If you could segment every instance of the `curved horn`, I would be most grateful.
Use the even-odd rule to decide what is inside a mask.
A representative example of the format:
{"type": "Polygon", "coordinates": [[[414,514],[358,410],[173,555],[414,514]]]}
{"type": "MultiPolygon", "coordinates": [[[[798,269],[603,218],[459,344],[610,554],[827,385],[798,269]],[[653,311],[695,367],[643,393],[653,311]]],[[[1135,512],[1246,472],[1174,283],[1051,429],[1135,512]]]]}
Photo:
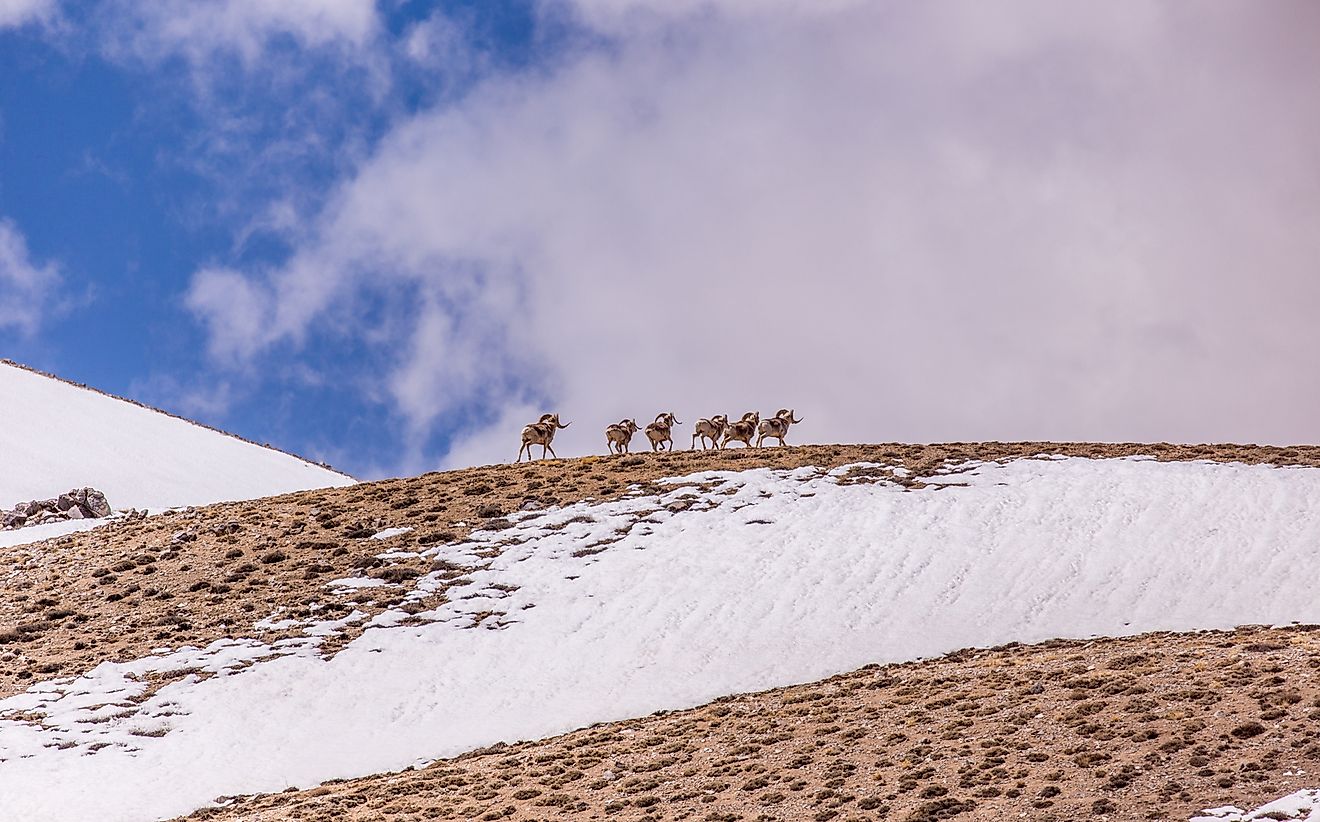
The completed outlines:
{"type": "Polygon", "coordinates": [[[569,427],[570,423],[559,423],[556,416],[556,421],[557,427],[561,429],[569,427]]]}
{"type": "Polygon", "coordinates": [[[795,412],[790,408],[789,417],[790,421],[795,424],[801,423],[803,421],[795,417],[795,412]]]}

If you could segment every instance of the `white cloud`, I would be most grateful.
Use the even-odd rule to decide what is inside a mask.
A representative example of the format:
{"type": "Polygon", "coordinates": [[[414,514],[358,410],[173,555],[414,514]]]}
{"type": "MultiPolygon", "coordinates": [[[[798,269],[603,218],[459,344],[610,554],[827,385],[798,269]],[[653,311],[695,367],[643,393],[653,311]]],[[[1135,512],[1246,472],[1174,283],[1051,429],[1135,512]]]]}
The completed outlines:
{"type": "Polygon", "coordinates": [[[46,22],[54,18],[58,10],[57,0],[0,0],[0,29],[8,27],[15,27],[34,22],[46,22]]]}
{"type": "Polygon", "coordinates": [[[0,217],[0,330],[11,329],[21,334],[30,336],[38,330],[48,311],[61,302],[58,292],[61,280],[57,265],[51,261],[40,265],[31,259],[25,238],[12,221],[0,217]]]}
{"type": "Polygon", "coordinates": [[[187,307],[206,321],[209,326],[209,353],[214,359],[231,363],[249,359],[269,342],[270,305],[263,292],[237,271],[213,267],[198,271],[194,276],[186,301],[187,307]]]}
{"type": "Polygon", "coordinates": [[[441,12],[435,12],[427,18],[409,27],[401,38],[403,52],[411,61],[428,66],[442,66],[451,71],[469,70],[476,57],[468,40],[468,32],[463,25],[441,12]]]}
{"type": "Polygon", "coordinates": [[[665,17],[662,37],[651,24],[615,24],[632,4],[583,4],[615,41],[550,73],[495,79],[456,104],[403,122],[338,192],[288,266],[270,273],[225,276],[226,290],[252,297],[259,323],[216,298],[212,273],[198,274],[191,303],[208,324],[216,354],[252,358],[330,324],[352,334],[357,301],[386,289],[416,294],[414,321],[386,329],[398,366],[384,382],[414,429],[451,425],[449,411],[485,409],[492,424],[461,434],[450,460],[506,460],[520,427],[504,412],[546,406],[580,422],[562,435],[565,452],[602,451],[605,422],[672,409],[682,418],[793,405],[806,420],[797,441],[1008,438],[1316,440],[1320,385],[1305,377],[1320,331],[1309,315],[1320,296],[1318,167],[1310,137],[1320,125],[1320,103],[1305,84],[1320,62],[1302,35],[1316,14],[1306,3],[1272,5],[1268,20],[1249,3],[1197,6],[1021,2],[989,10],[977,3],[838,4],[791,15],[749,4],[688,3],[695,17],[665,17]]]}

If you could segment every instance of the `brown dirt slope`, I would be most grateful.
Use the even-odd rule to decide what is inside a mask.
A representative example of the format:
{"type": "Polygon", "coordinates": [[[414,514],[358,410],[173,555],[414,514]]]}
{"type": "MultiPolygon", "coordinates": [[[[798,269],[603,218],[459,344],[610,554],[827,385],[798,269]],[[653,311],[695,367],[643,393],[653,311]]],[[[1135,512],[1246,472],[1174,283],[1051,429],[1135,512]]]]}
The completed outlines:
{"type": "Polygon", "coordinates": [[[938,659],[861,670],[815,683],[722,699],[704,707],[593,727],[550,739],[491,748],[414,770],[330,783],[308,790],[239,799],[224,809],[205,809],[189,818],[211,822],[339,822],[449,820],[807,820],[849,822],[869,820],[1183,820],[1203,808],[1233,803],[1250,807],[1313,784],[1320,765],[1320,625],[1291,628],[1172,634],[963,651],[938,659]]]}
{"type": "MultiPolygon", "coordinates": [[[[37,544],[0,549],[7,572],[0,580],[0,698],[24,689],[33,682],[85,672],[103,661],[137,659],[160,647],[202,646],[218,638],[250,636],[273,642],[287,634],[256,625],[271,614],[297,619],[334,618],[355,609],[374,614],[399,605],[409,588],[401,584],[337,592],[325,585],[334,578],[367,574],[395,583],[438,569],[461,583],[465,568],[434,569],[420,557],[381,559],[378,553],[460,540],[476,525],[488,526],[527,504],[554,505],[587,498],[608,499],[661,478],[710,469],[829,467],[861,461],[901,464],[912,473],[904,482],[914,491],[922,487],[921,477],[952,462],[1028,458],[1041,454],[1112,457],[1148,454],[1161,459],[1201,459],[1320,466],[1320,446],[1282,448],[1226,445],[1002,443],[959,443],[935,445],[818,446],[602,457],[490,466],[214,506],[131,520],[37,544]],[[415,530],[382,542],[367,539],[375,530],[404,525],[415,530]]],[[[995,798],[976,794],[995,786],[961,787],[961,774],[948,795],[928,795],[931,813],[953,814],[955,800],[992,808],[995,798]]],[[[536,797],[512,798],[550,819],[571,806],[536,797]]],[[[618,813],[639,813],[663,803],[636,804],[638,796],[607,799],[618,813]]],[[[945,759],[955,758],[942,736],[930,743],[896,744],[910,754],[894,763],[913,762],[911,748],[929,744],[945,759]]],[[[361,630],[350,627],[323,647],[330,654],[361,630]]],[[[448,797],[439,805],[425,807],[425,818],[441,818],[454,803],[448,797]]],[[[1025,789],[1000,784],[1001,796],[1024,803],[1025,789]]],[[[1100,700],[1108,706],[1134,704],[1135,691],[1100,700]]],[[[797,812],[774,811],[770,802],[755,813],[788,820],[797,812]]],[[[419,611],[435,607],[446,595],[439,589],[432,600],[408,604],[419,611]]],[[[899,809],[909,792],[888,790],[899,798],[875,800],[899,809]]],[[[811,814],[828,814],[833,797],[822,795],[811,814]]],[[[711,780],[736,772],[723,765],[711,765],[711,780]]],[[[1220,742],[1196,741],[1209,752],[1195,756],[1212,758],[1220,742]]],[[[831,791],[836,775],[827,777],[818,791],[831,791]]],[[[1117,772],[1111,766],[1086,769],[1105,771],[1105,781],[1117,772]]],[[[1015,762],[1011,754],[978,754],[1015,762]]],[[[1197,803],[1210,795],[1189,789],[1197,803]]],[[[783,791],[787,803],[801,792],[783,791]]],[[[763,795],[752,788],[738,797],[763,795]]],[[[924,704],[936,698],[911,697],[924,704]]],[[[840,734],[856,730],[840,724],[840,734]]],[[[1212,769],[1215,780],[1228,778],[1212,769]]]]}
{"type": "MultiPolygon", "coordinates": [[[[1096,457],[1148,454],[1168,460],[1197,459],[1320,466],[1320,446],[1285,448],[1227,445],[992,443],[836,445],[596,457],[488,466],[187,510],[128,521],[35,544],[0,549],[0,644],[0,698],[24,690],[32,682],[86,671],[102,661],[138,659],[158,647],[202,646],[224,637],[255,636],[272,642],[285,636],[281,631],[256,631],[253,624],[277,611],[289,619],[333,618],[357,609],[371,615],[398,605],[408,590],[399,585],[336,593],[324,586],[332,579],[365,574],[388,580],[405,580],[433,569],[418,559],[379,560],[377,553],[461,539],[475,526],[495,520],[531,501],[545,505],[620,497],[631,485],[702,470],[737,470],[758,467],[836,466],[861,461],[900,463],[913,473],[907,484],[918,489],[921,476],[952,462],[1030,457],[1044,453],[1096,457]],[[379,528],[410,526],[413,532],[384,542],[365,539],[379,528]]],[[[331,653],[359,630],[351,627],[325,644],[331,653]]],[[[435,607],[445,593],[439,590],[433,600],[409,604],[418,611],[435,607]]]]}

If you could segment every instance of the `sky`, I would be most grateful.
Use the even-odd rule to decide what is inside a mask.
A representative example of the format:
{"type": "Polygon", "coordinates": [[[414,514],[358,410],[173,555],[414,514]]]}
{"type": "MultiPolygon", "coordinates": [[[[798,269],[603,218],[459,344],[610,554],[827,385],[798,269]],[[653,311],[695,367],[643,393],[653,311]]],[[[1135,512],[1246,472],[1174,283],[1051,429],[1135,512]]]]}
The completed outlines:
{"type": "Polygon", "coordinates": [[[1319,442],[1320,254],[1320,7],[1306,0],[1193,2],[750,0],[586,0],[428,3],[403,0],[0,0],[0,355],[372,477],[513,459],[522,425],[551,410],[574,423],[555,440],[559,454],[605,453],[604,425],[673,410],[680,419],[792,407],[803,420],[788,441],[1057,440],[1319,442]]]}

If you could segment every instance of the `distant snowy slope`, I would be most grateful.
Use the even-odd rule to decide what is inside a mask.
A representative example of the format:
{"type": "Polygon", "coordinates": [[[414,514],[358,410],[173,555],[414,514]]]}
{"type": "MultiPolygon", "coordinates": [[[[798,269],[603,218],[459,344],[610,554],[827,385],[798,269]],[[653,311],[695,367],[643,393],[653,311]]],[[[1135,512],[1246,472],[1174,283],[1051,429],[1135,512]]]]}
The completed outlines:
{"type": "Polygon", "coordinates": [[[229,794],[274,790],[392,769],[502,741],[539,737],[601,722],[700,704],[722,695],[809,681],[869,663],[909,660],[967,647],[1052,638],[1227,627],[1247,623],[1320,622],[1313,572],[1320,560],[1320,469],[1077,458],[974,465],[940,480],[948,487],[906,490],[876,466],[860,485],[848,469],[710,473],[661,494],[518,513],[504,529],[475,531],[467,541],[420,546],[403,535],[377,542],[383,556],[409,551],[433,561],[435,572],[394,584],[380,578],[335,580],[329,586],[405,585],[420,595],[459,573],[442,606],[414,614],[406,605],[373,618],[375,626],[327,662],[313,644],[333,623],[307,624],[307,640],[225,641],[133,661],[105,662],[83,676],[42,683],[1,703],[0,807],[23,820],[124,822],[168,818],[229,794]],[[147,696],[148,676],[174,670],[184,677],[147,696]],[[202,682],[197,670],[221,672],[202,682]]]}
{"type": "Polygon", "coordinates": [[[31,499],[53,497],[74,487],[91,486],[104,492],[113,508],[160,508],[266,496],[279,493],[352,483],[349,477],[295,457],[175,417],[7,363],[0,363],[0,508],[31,499]]]}

